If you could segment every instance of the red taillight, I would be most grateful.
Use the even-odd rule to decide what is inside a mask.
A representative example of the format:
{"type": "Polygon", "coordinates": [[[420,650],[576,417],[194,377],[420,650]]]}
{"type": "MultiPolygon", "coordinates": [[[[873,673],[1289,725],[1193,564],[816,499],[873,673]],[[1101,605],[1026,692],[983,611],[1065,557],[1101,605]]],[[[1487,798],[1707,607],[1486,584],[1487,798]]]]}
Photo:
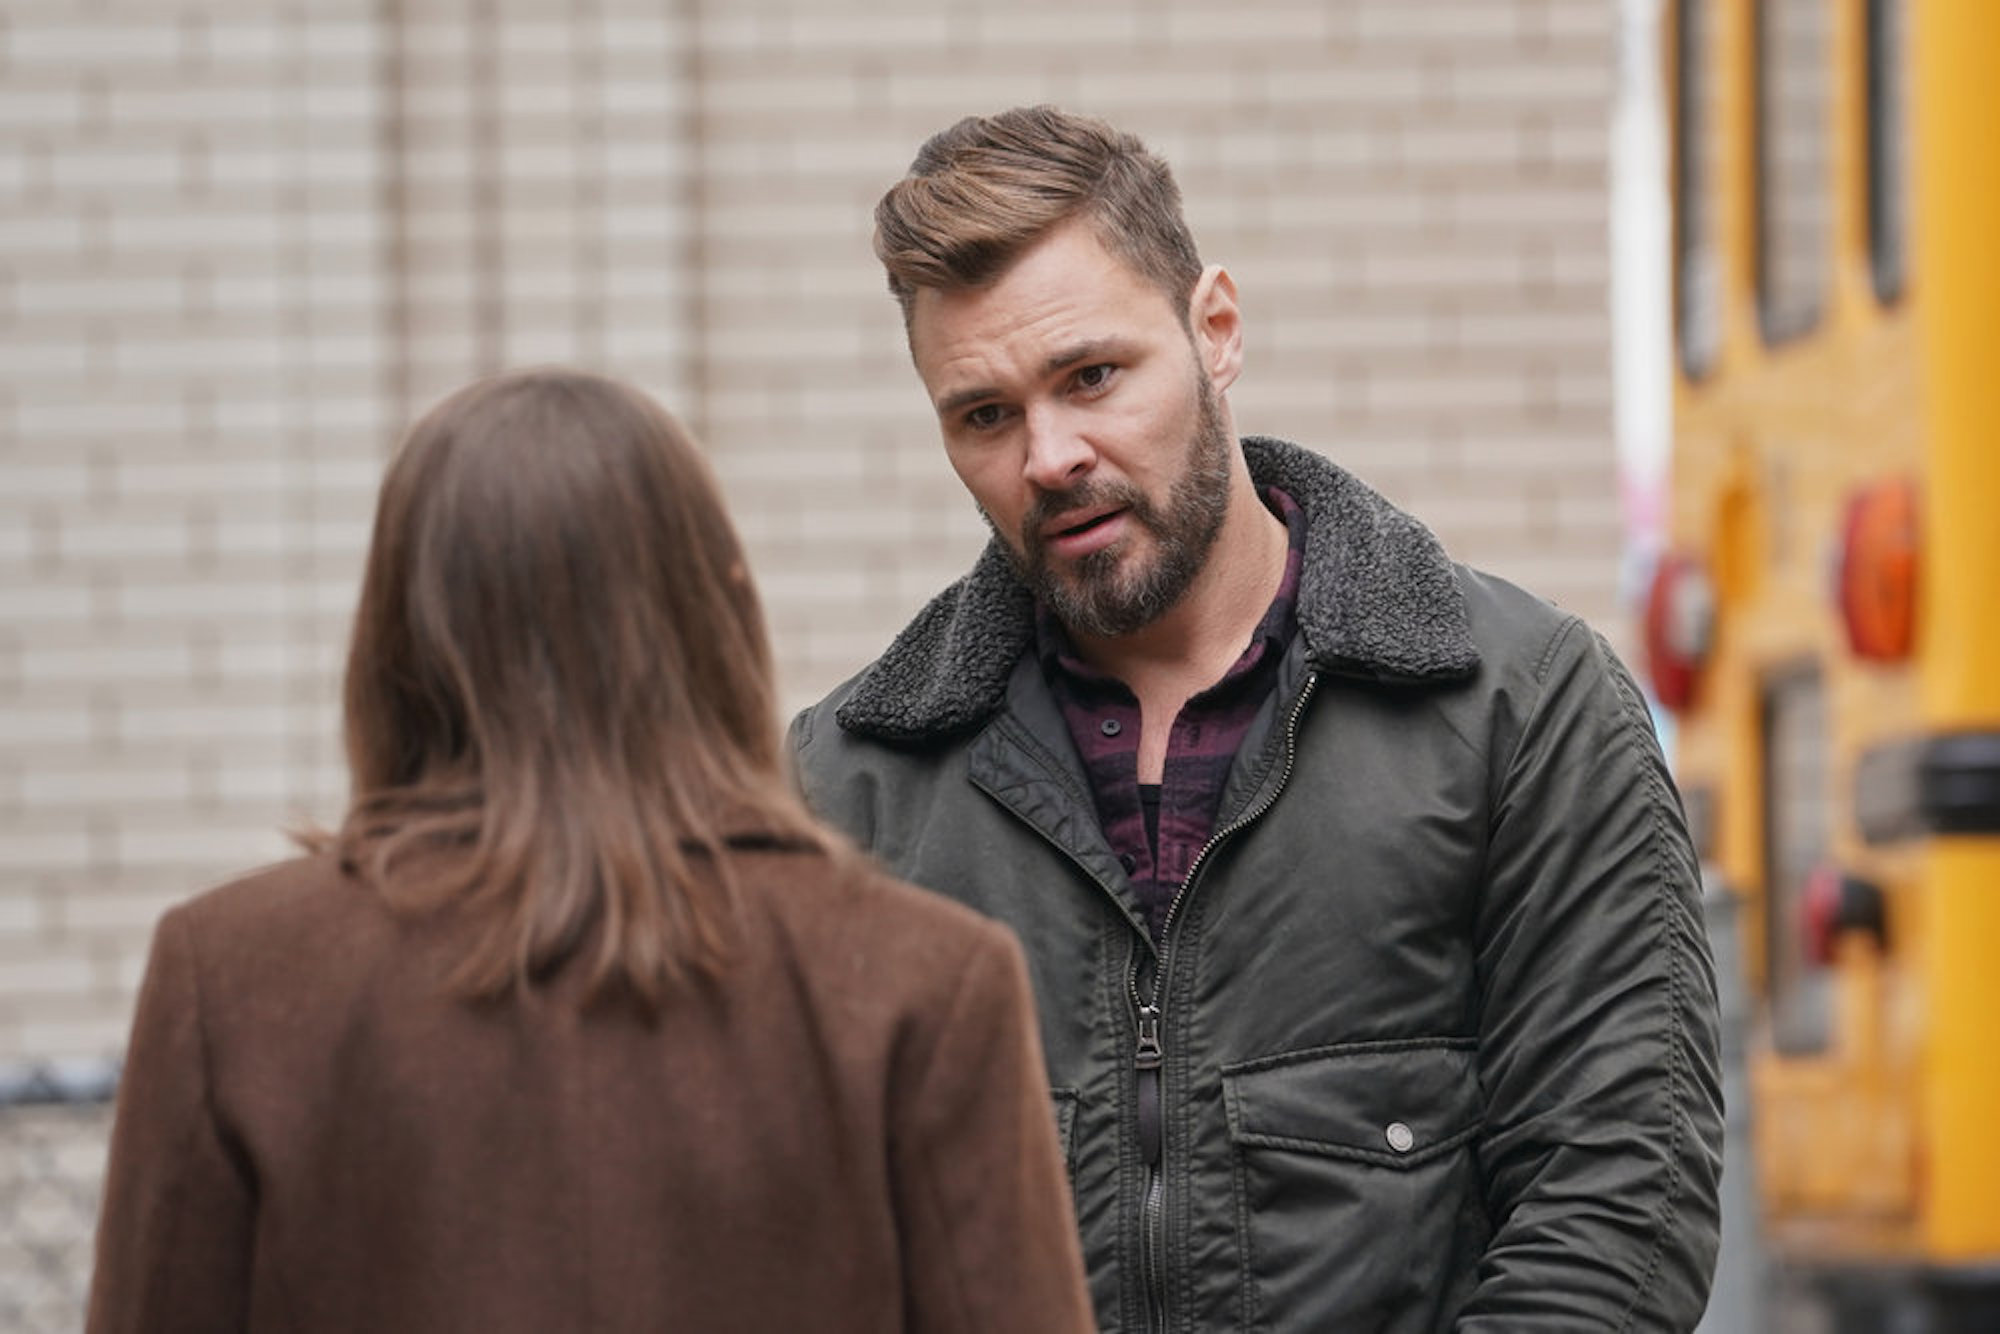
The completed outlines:
{"type": "Polygon", "coordinates": [[[1644,647],[1655,697],[1667,708],[1680,712],[1692,704],[1701,671],[1712,645],[1715,593],[1704,569],[1696,559],[1680,553],[1666,553],[1656,565],[1647,596],[1644,619],[1644,647]]]}
{"type": "Polygon", "coordinates": [[[1886,946],[1886,916],[1881,889],[1871,882],[1844,874],[1835,866],[1826,863],[1816,868],[1806,880],[1800,904],[1803,955],[1809,963],[1823,968],[1835,960],[1838,939],[1848,932],[1861,932],[1871,936],[1879,946],[1886,946]]]}
{"type": "Polygon", "coordinates": [[[1859,658],[1881,662],[1906,660],[1914,648],[1918,562],[1917,500],[1914,485],[1902,480],[1892,480],[1864,489],[1849,499],[1843,530],[1837,581],[1837,600],[1849,647],[1859,658]]]}

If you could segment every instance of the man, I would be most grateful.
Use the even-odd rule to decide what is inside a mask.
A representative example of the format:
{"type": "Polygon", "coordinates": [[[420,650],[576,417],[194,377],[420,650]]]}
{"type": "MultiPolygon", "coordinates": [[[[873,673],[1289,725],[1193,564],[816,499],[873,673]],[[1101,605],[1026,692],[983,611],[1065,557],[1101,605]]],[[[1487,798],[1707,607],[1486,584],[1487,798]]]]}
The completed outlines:
{"type": "Polygon", "coordinates": [[[951,463],[996,534],[972,572],[937,597],[877,661],[793,724],[799,778],[814,805],[897,872],[1006,922],[1026,946],[1098,1319],[1106,1331],[1688,1330],[1703,1310],[1716,1244],[1720,1117],[1714,982],[1685,824],[1636,689],[1589,627],[1498,579],[1452,564],[1426,529],[1321,457],[1275,439],[1236,439],[1226,394],[1241,369],[1242,319],[1229,275],[1198,260],[1169,171],[1137,141],[1100,123],[1041,107],[964,121],[932,139],[878,207],[876,241],[951,463]]]}

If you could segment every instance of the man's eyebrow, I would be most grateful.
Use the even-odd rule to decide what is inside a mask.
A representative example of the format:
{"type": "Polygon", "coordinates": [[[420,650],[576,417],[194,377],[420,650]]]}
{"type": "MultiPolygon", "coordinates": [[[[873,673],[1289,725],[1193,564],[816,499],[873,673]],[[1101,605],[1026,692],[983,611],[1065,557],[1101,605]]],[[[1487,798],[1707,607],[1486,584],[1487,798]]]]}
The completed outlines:
{"type": "MultiPolygon", "coordinates": [[[[1101,360],[1116,360],[1128,358],[1131,352],[1126,341],[1115,337],[1096,337],[1082,340],[1057,350],[1046,358],[1043,369],[1044,375],[1052,375],[1074,366],[1101,360]]],[[[973,405],[989,399],[1002,396],[1002,391],[993,386],[975,386],[953,391],[936,401],[935,408],[939,418],[948,418],[973,405]]]]}
{"type": "Polygon", "coordinates": [[[1112,336],[1086,339],[1059,350],[1048,357],[1044,366],[1045,373],[1052,374],[1076,365],[1102,360],[1121,359],[1129,355],[1129,349],[1123,340],[1112,336]]]}
{"type": "Polygon", "coordinates": [[[936,413],[941,418],[953,417],[961,410],[974,404],[998,395],[999,390],[991,387],[979,386],[954,391],[936,402],[936,413]]]}

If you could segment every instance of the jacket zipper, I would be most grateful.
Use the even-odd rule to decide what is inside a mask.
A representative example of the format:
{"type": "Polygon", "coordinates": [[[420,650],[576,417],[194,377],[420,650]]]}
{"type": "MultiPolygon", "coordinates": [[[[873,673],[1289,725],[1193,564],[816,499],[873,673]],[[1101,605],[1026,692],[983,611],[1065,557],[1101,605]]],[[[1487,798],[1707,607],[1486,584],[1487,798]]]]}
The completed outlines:
{"type": "Polygon", "coordinates": [[[1139,1084],[1140,1144],[1146,1167],[1146,1185],[1142,1205],[1141,1264],[1149,1311],[1148,1328],[1158,1334],[1166,1331],[1166,1278],[1164,1258],[1164,1043],[1162,1007],[1172,953],[1172,930],[1181,906],[1216,846],[1265,815],[1286,787],[1295,766],[1297,727],[1319,677],[1310,671],[1293,705],[1286,724],[1284,766],[1279,778],[1260,803],[1227,826],[1214,832],[1197,854],[1162,918],[1158,965],[1150,998],[1142,997],[1139,982],[1139,957],[1136,951],[1128,972],[1128,991],[1134,1013],[1136,1034],[1135,1067],[1139,1084]]]}

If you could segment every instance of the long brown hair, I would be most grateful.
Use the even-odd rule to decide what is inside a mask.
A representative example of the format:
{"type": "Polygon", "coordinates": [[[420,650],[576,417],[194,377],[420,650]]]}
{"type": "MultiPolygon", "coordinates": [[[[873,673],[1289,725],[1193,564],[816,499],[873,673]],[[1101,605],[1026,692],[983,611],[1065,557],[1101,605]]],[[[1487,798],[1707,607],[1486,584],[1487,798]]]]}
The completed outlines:
{"type": "Polygon", "coordinates": [[[435,407],[410,430],[382,485],[345,680],[345,736],[355,796],[332,846],[399,908],[461,911],[472,934],[451,982],[469,996],[499,998],[575,960],[588,969],[588,997],[626,994],[651,1013],[679,980],[718,971],[727,953],[730,886],[721,844],[742,833],[829,846],[783,777],[771,659],[755,590],[712,475],[689,437],[656,403],[628,385],[571,370],[535,369],[475,382],[435,407]]]}

